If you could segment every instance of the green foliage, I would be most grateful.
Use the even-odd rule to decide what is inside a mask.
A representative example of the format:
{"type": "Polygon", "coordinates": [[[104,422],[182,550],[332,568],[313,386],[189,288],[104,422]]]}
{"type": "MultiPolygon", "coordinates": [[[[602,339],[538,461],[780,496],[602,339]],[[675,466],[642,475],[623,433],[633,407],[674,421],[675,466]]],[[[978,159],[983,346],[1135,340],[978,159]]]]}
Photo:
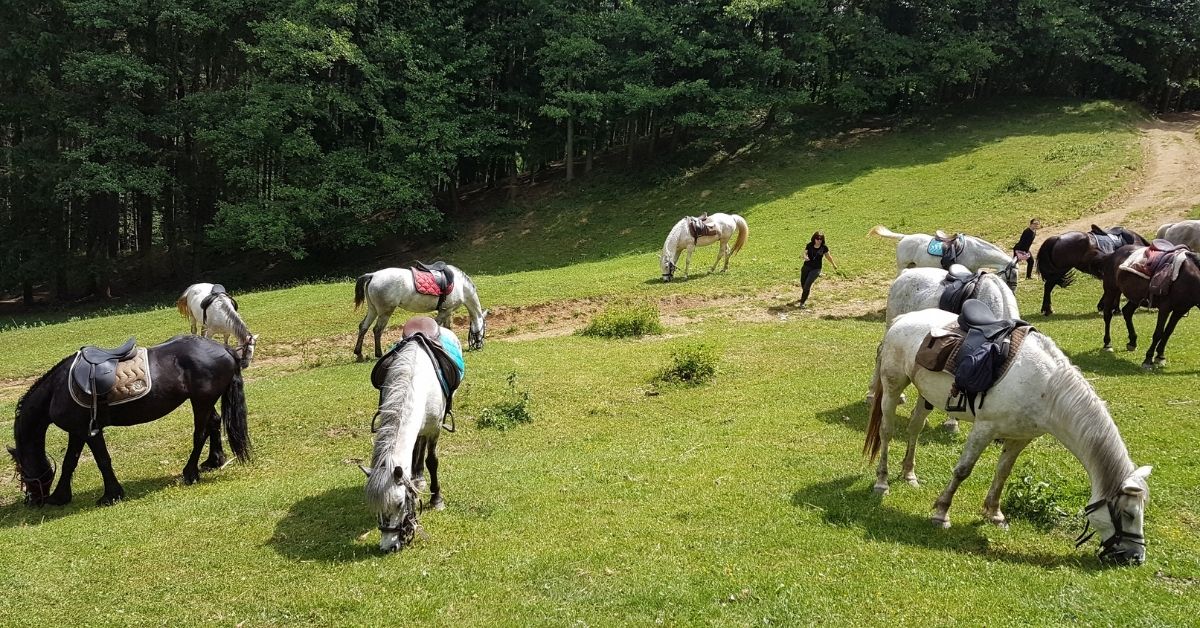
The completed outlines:
{"type": "Polygon", "coordinates": [[[528,390],[518,390],[516,384],[517,374],[511,371],[507,377],[507,385],[504,399],[483,409],[476,422],[480,428],[494,428],[500,431],[504,431],[533,420],[528,408],[530,394],[528,390]]]}
{"type": "Polygon", "coordinates": [[[1039,188],[1026,174],[1020,173],[1010,178],[1001,185],[1000,192],[1010,194],[1019,193],[1028,193],[1037,192],[1039,188]]]}
{"type": "Polygon", "coordinates": [[[715,377],[718,371],[718,354],[713,346],[706,344],[687,344],[672,351],[671,356],[671,363],[658,375],[657,379],[662,382],[695,386],[706,383],[715,377]]]}
{"type": "Polygon", "coordinates": [[[609,303],[579,333],[585,336],[608,338],[617,338],[638,337],[649,334],[663,333],[658,306],[653,303],[643,302],[641,303],[609,303]]]}
{"type": "Polygon", "coordinates": [[[1028,521],[1043,529],[1049,529],[1059,524],[1068,514],[1060,505],[1063,497],[1060,490],[1043,481],[1038,481],[1029,475],[1024,475],[1019,482],[1010,482],[1005,491],[1001,509],[1008,518],[1028,521]]]}

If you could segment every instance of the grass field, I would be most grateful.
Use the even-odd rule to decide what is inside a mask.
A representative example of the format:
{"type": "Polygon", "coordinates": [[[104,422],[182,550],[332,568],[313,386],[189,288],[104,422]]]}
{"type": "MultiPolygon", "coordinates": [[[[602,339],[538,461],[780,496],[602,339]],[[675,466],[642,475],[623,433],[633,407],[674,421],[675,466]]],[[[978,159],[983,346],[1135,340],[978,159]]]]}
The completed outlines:
{"type": "MultiPolygon", "coordinates": [[[[260,361],[247,373],[251,431],[259,455],[252,465],[232,465],[187,488],[177,479],[189,447],[190,413],[106,433],[128,500],[99,509],[100,476],[85,453],[68,508],[27,509],[11,474],[0,477],[0,624],[444,625],[595,624],[995,623],[1193,624],[1200,607],[1200,465],[1195,461],[1200,330],[1187,319],[1172,339],[1166,371],[1143,375],[1140,354],[1103,354],[1093,279],[1055,293],[1056,318],[1036,321],[1084,371],[1112,411],[1136,463],[1155,465],[1147,520],[1148,560],[1141,568],[1102,568],[1089,550],[1072,548],[1080,519],[1044,529],[1017,518],[1007,532],[982,524],[978,513],[998,451],[992,447],[957,496],[951,530],[934,530],[926,517],[961,448],[962,438],[928,427],[918,453],[919,489],[898,483],[882,501],[870,491],[874,473],[859,454],[867,415],[862,400],[882,326],[879,304],[894,269],[893,244],[864,236],[878,222],[902,233],[954,227],[1010,245],[1033,214],[1049,225],[1081,216],[1134,178],[1140,161],[1132,111],[1107,103],[1040,102],[994,110],[942,113],[890,132],[851,134],[823,144],[787,142],[643,188],[613,179],[584,183],[567,194],[505,208],[496,223],[467,235],[445,255],[470,273],[499,321],[485,350],[468,354],[467,380],[456,399],[459,431],[440,440],[446,510],[421,517],[430,537],[395,555],[380,556],[356,461],[368,455],[376,393],[367,380],[370,364],[352,363],[352,282],[318,284],[237,296],[251,328],[261,335],[260,361]],[[690,281],[661,285],[655,256],[668,227],[681,215],[705,211],[741,212],[751,224],[750,242],[725,275],[705,275],[714,251],[698,252],[690,281]],[[661,300],[673,311],[665,334],[629,341],[534,333],[538,325],[583,327],[591,301],[625,296],[661,300]],[[721,355],[719,376],[707,386],[655,388],[651,382],[674,348],[703,340],[721,355]],[[805,313],[778,307],[797,294],[798,252],[817,228],[824,229],[844,275],[822,278],[805,313]],[[504,432],[477,428],[473,418],[503,397],[510,372],[530,395],[533,422],[504,432]],[[538,320],[522,317],[544,304],[538,320]]],[[[39,325],[35,319],[8,320],[0,334],[0,434],[9,434],[16,399],[34,377],[83,342],[118,342],[131,332],[152,343],[186,328],[172,307],[39,325]]],[[[1045,437],[1026,450],[1012,477],[1046,481],[1059,490],[1061,506],[1074,513],[1088,500],[1087,474],[1062,446],[1045,437]]],[[[1032,317],[1040,300],[1040,281],[1019,286],[1021,309],[1032,317]]],[[[52,429],[49,451],[60,459],[66,437],[52,429]]],[[[1153,318],[1143,312],[1136,321],[1147,340],[1153,318]]]]}

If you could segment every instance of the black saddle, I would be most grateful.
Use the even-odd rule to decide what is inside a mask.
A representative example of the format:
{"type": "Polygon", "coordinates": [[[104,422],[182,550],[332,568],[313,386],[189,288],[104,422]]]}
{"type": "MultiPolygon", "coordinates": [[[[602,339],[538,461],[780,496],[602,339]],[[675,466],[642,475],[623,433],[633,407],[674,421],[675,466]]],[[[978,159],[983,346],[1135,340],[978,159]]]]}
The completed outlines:
{"type": "Polygon", "coordinates": [[[980,279],[983,271],[972,273],[961,265],[953,265],[942,282],[943,291],[939,299],[938,307],[943,310],[955,313],[962,313],[964,302],[969,299],[973,299],[978,289],[980,279]]]}
{"type": "Polygon", "coordinates": [[[136,338],[131,338],[118,348],[110,349],[93,346],[82,347],[79,351],[79,359],[73,362],[70,368],[70,381],[68,385],[72,386],[80,393],[79,397],[83,399],[90,398],[91,417],[90,432],[95,433],[95,424],[98,407],[104,403],[104,399],[116,386],[116,370],[119,362],[133,358],[136,353],[136,338]]]}
{"type": "Polygon", "coordinates": [[[415,266],[417,267],[436,274],[447,270],[447,264],[443,261],[439,261],[429,264],[424,263],[420,261],[415,261],[415,266]]]}
{"type": "Polygon", "coordinates": [[[206,323],[207,317],[207,310],[212,303],[219,297],[223,295],[228,297],[235,311],[238,311],[238,305],[235,299],[227,293],[223,285],[219,284],[213,284],[212,291],[202,299],[200,306],[202,310],[202,322],[206,323]]]}
{"type": "Polygon", "coordinates": [[[451,412],[454,393],[461,383],[461,377],[456,363],[443,346],[441,339],[441,326],[432,318],[425,316],[418,316],[407,320],[402,329],[402,340],[391,348],[374,366],[370,375],[372,385],[380,391],[380,405],[383,401],[383,387],[388,370],[402,348],[411,342],[416,342],[432,361],[443,389],[446,402],[446,415],[451,412]]]}
{"type": "Polygon", "coordinates": [[[1097,235],[1114,235],[1107,231],[1099,226],[1095,224],[1090,224],[1090,232],[1097,235]]]}
{"type": "Polygon", "coordinates": [[[975,400],[979,398],[979,408],[983,403],[983,397],[1003,371],[1011,349],[1011,337],[1016,330],[1022,327],[1029,327],[1028,323],[1019,319],[999,319],[981,300],[969,299],[963,303],[958,325],[966,333],[958,353],[958,360],[955,370],[955,383],[951,398],[958,396],[960,400],[957,405],[947,402],[948,411],[961,411],[969,407],[973,414],[976,408],[975,400]]]}

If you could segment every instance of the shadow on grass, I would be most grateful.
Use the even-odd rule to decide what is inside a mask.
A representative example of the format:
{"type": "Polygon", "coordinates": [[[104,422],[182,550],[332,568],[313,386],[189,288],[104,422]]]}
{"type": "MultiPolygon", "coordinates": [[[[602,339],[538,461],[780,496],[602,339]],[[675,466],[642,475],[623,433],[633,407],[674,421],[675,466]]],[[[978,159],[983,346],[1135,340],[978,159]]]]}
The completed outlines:
{"type": "Polygon", "coordinates": [[[380,553],[375,546],[357,541],[357,536],[374,527],[374,518],[366,508],[362,485],[352,485],[330,489],[320,494],[304,498],[294,503],[277,525],[274,533],[268,544],[281,555],[295,560],[314,560],[326,562],[350,562],[379,557],[380,553]]]}
{"type": "MultiPolygon", "coordinates": [[[[72,502],[64,506],[56,506],[46,505],[38,507],[27,506],[20,497],[13,503],[0,507],[0,528],[12,528],[60,519],[84,511],[100,508],[96,502],[103,495],[103,486],[98,486],[93,490],[74,492],[72,502]]],[[[136,500],[145,497],[175,484],[179,481],[179,476],[162,476],[151,478],[146,478],[122,484],[125,492],[125,502],[136,500]]]]}
{"type": "Polygon", "coordinates": [[[853,485],[863,477],[858,475],[847,476],[801,488],[792,495],[792,503],[794,507],[820,510],[824,522],[838,527],[861,528],[866,539],[878,542],[900,543],[940,551],[973,554],[989,559],[1048,568],[1069,567],[1089,572],[1102,568],[1094,558],[1083,555],[1060,555],[1035,550],[1024,553],[990,547],[988,539],[980,530],[987,524],[978,518],[965,524],[960,523],[948,529],[936,529],[927,517],[904,512],[888,506],[881,497],[869,488],[857,488],[853,485]]]}
{"type": "MultiPolygon", "coordinates": [[[[816,413],[817,418],[829,424],[865,432],[869,418],[870,409],[864,399],[816,413]]],[[[959,441],[959,437],[943,428],[941,424],[948,416],[943,412],[935,409],[927,419],[927,424],[919,436],[918,445],[934,443],[949,445],[959,441]]],[[[893,446],[904,447],[907,437],[907,421],[915,395],[915,389],[911,388],[908,391],[908,402],[904,405],[898,406],[897,411],[901,419],[901,423],[893,428],[893,446]]]]}

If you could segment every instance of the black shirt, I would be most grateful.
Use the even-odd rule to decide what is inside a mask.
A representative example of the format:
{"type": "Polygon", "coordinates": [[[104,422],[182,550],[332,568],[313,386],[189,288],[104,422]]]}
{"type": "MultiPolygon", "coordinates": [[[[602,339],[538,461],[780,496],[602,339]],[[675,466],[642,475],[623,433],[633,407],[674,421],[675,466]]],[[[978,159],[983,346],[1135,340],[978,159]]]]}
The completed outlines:
{"type": "Polygon", "coordinates": [[[824,255],[828,253],[829,249],[822,243],[820,247],[814,247],[812,241],[805,248],[807,259],[804,263],[804,266],[811,268],[821,269],[824,255]]]}
{"type": "Polygon", "coordinates": [[[1026,228],[1023,232],[1018,243],[1014,246],[1014,250],[1029,252],[1036,234],[1031,228],[1026,228]]]}

